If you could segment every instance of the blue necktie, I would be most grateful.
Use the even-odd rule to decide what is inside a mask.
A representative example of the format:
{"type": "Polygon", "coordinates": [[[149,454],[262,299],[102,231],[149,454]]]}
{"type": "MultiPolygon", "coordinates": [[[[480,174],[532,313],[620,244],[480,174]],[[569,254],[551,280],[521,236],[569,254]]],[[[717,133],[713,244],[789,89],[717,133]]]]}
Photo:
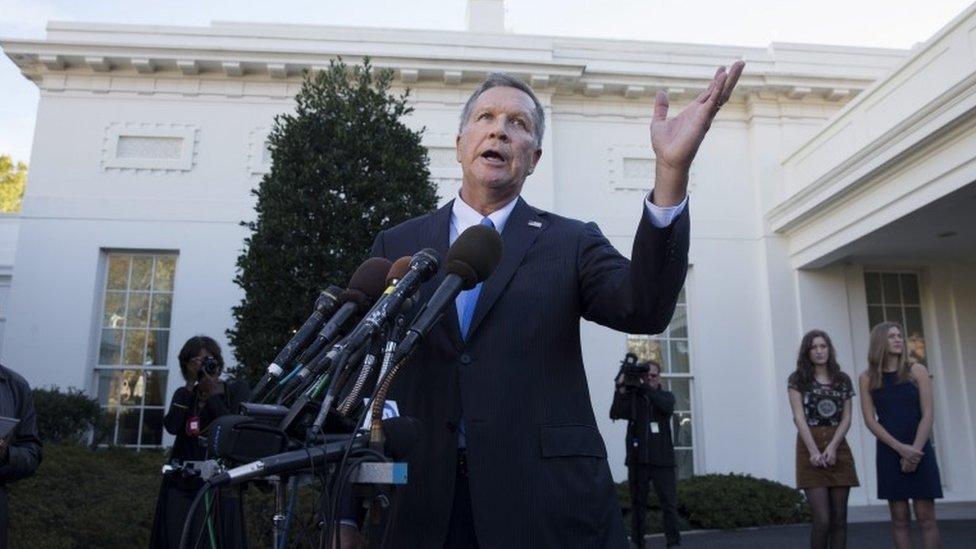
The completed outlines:
{"type": "MultiPolygon", "coordinates": [[[[462,339],[466,340],[469,327],[471,323],[481,289],[482,284],[480,283],[470,290],[461,292],[456,299],[456,306],[462,339]]],[[[490,218],[486,217],[481,220],[480,225],[496,228],[490,218]]]]}
{"type": "MultiPolygon", "coordinates": [[[[457,311],[462,339],[466,340],[468,331],[482,286],[480,282],[472,289],[459,293],[455,301],[457,311]]],[[[466,448],[466,429],[462,410],[462,415],[459,419],[458,432],[459,437],[458,444],[459,448],[466,448]]],[[[494,224],[487,216],[481,220],[480,224],[489,227],[495,228],[494,224]]]]}

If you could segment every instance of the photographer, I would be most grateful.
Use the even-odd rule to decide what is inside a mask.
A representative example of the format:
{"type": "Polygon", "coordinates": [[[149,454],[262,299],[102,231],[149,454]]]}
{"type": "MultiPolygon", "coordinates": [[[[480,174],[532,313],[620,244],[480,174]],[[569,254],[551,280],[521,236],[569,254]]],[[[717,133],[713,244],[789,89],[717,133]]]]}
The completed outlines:
{"type": "Polygon", "coordinates": [[[662,388],[660,364],[654,361],[637,362],[637,357],[628,352],[616,381],[617,388],[611,410],[611,419],[625,419],[629,421],[626,439],[628,476],[632,505],[632,538],[638,548],[644,547],[643,538],[649,483],[653,483],[662,511],[667,547],[680,546],[676,502],[676,466],[671,428],[671,423],[675,400],[673,393],[662,388]]]}
{"type": "MultiPolygon", "coordinates": [[[[185,343],[179,354],[180,369],[186,384],[176,390],[164,420],[165,429],[176,437],[170,455],[170,464],[179,468],[189,461],[202,461],[207,459],[207,450],[200,437],[214,419],[224,415],[236,413],[240,403],[249,399],[249,386],[243,381],[224,381],[220,379],[224,365],[219,346],[212,338],[205,336],[194,336],[185,343]]],[[[178,471],[165,474],[157,501],[150,547],[155,548],[177,547],[190,506],[203,481],[178,471]]],[[[219,547],[244,547],[242,503],[237,493],[223,491],[219,497],[212,498],[213,512],[203,535],[209,540],[202,545],[210,547],[219,537],[219,547]]],[[[202,506],[195,520],[191,540],[199,537],[204,515],[202,506]]]]}

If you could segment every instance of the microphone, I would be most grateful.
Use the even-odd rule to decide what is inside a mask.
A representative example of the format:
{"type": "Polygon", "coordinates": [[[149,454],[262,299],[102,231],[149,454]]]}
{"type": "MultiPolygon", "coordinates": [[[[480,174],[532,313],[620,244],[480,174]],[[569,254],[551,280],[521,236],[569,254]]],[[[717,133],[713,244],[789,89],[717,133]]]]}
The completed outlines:
{"type": "Polygon", "coordinates": [[[315,303],[313,312],[269,365],[265,374],[250,394],[256,397],[262,393],[266,385],[271,381],[281,376],[286,365],[292,360],[299,349],[304,347],[326,317],[333,316],[340,303],[339,297],[342,289],[336,286],[332,285],[325,290],[321,292],[315,303]]]}
{"type": "Polygon", "coordinates": [[[453,304],[460,291],[471,289],[488,278],[493,273],[501,259],[503,248],[501,238],[495,229],[481,225],[474,225],[461,233],[447,252],[446,263],[446,276],[429,300],[418,313],[397,348],[393,363],[395,364],[410,354],[418,342],[424,337],[438,320],[449,305],[453,304]]]}
{"type": "Polygon", "coordinates": [[[345,378],[341,375],[347,364],[351,353],[366,346],[378,331],[394,316],[398,313],[405,301],[417,291],[422,283],[431,278],[440,266],[435,250],[425,249],[414,254],[410,261],[410,269],[387,296],[379,301],[341,343],[342,349],[333,360],[333,369],[331,382],[323,398],[322,404],[309,432],[313,434],[320,432],[335,398],[335,390],[338,385],[337,381],[345,378]]]}
{"type": "MultiPolygon", "coordinates": [[[[336,461],[345,453],[350,441],[346,440],[269,456],[229,470],[215,476],[209,481],[212,486],[230,485],[265,476],[317,467],[329,462],[336,461]]],[[[422,430],[420,422],[412,418],[399,417],[382,420],[386,440],[383,452],[393,460],[400,460],[406,458],[421,436],[422,430]]],[[[363,435],[358,435],[352,439],[352,449],[366,448],[367,438],[363,435]]]]}
{"type": "Polygon", "coordinates": [[[383,258],[369,258],[358,267],[350,279],[348,288],[340,293],[339,300],[342,304],[325,324],[313,342],[301,355],[295,368],[287,375],[279,381],[279,387],[284,386],[282,395],[287,395],[291,389],[303,382],[311,371],[307,366],[311,358],[317,356],[322,348],[334,342],[343,326],[354,313],[365,308],[366,303],[372,303],[383,291],[386,275],[390,270],[391,262],[383,258]]]}
{"type": "Polygon", "coordinates": [[[346,342],[346,347],[350,349],[356,349],[364,344],[389,320],[398,313],[405,301],[417,291],[422,283],[428,280],[435,274],[439,267],[439,261],[434,250],[430,249],[425,249],[418,252],[411,257],[408,271],[373,307],[350,333],[346,342]]]}

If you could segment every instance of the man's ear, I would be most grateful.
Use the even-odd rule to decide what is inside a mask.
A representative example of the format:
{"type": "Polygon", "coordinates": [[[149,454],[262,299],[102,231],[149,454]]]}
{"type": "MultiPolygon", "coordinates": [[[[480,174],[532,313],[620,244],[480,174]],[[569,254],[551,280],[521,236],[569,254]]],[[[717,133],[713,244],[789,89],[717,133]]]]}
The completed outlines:
{"type": "Polygon", "coordinates": [[[542,149],[540,148],[534,151],[533,155],[532,164],[529,170],[527,171],[530,176],[534,171],[536,166],[541,158],[542,154],[542,149]]]}
{"type": "Polygon", "coordinates": [[[461,139],[460,133],[456,135],[455,144],[455,148],[456,160],[459,164],[461,162],[460,143],[460,137],[461,139]]]}

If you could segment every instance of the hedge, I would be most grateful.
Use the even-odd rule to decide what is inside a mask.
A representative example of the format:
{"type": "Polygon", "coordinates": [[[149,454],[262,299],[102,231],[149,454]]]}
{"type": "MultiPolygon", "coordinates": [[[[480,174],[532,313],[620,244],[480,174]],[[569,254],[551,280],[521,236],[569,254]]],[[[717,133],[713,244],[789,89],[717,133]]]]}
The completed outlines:
{"type": "MultiPolygon", "coordinates": [[[[773,481],[740,474],[710,474],[693,477],[679,481],[677,488],[677,503],[680,529],[724,529],[809,522],[810,518],[809,508],[802,493],[798,490],[773,481]]],[[[648,515],[645,522],[648,534],[662,532],[661,509],[654,490],[650,489],[648,501],[648,515]]],[[[616,485],[624,513],[626,528],[630,527],[629,513],[631,509],[629,489],[626,481],[616,485]]]]}
{"type": "MultiPolygon", "coordinates": [[[[10,535],[11,547],[42,547],[46,549],[77,548],[129,548],[147,547],[161,478],[161,467],[166,458],[163,451],[135,451],[122,448],[106,448],[95,450],[76,444],[49,444],[44,446],[44,459],[36,475],[10,485],[11,528],[10,535]]],[[[258,488],[252,485],[245,492],[245,514],[247,522],[249,546],[254,547],[271,547],[271,519],[275,496],[268,486],[258,488]]],[[[310,509],[317,496],[317,488],[308,485],[300,490],[299,516],[306,520],[293,522],[292,540],[304,530],[311,537],[315,538],[310,520],[310,509]]]]}
{"type": "MultiPolygon", "coordinates": [[[[136,451],[120,448],[91,450],[80,444],[45,444],[43,463],[35,476],[10,485],[11,529],[11,547],[75,548],[79,547],[124,548],[147,546],[165,455],[162,451],[136,451]]],[[[678,506],[682,529],[731,528],[802,522],[810,519],[806,504],[799,491],[774,482],[743,475],[705,475],[680,481],[678,485],[678,506]]],[[[269,547],[274,494],[268,489],[249,487],[245,495],[245,509],[250,547],[269,547]]],[[[296,539],[303,530],[311,539],[316,537],[310,508],[317,498],[317,487],[307,486],[300,489],[300,522],[292,524],[292,546],[299,546],[296,539]]],[[[659,507],[652,489],[647,524],[649,533],[661,531],[659,507]]],[[[630,503],[626,483],[621,483],[618,487],[624,512],[629,513],[630,503]]]]}

